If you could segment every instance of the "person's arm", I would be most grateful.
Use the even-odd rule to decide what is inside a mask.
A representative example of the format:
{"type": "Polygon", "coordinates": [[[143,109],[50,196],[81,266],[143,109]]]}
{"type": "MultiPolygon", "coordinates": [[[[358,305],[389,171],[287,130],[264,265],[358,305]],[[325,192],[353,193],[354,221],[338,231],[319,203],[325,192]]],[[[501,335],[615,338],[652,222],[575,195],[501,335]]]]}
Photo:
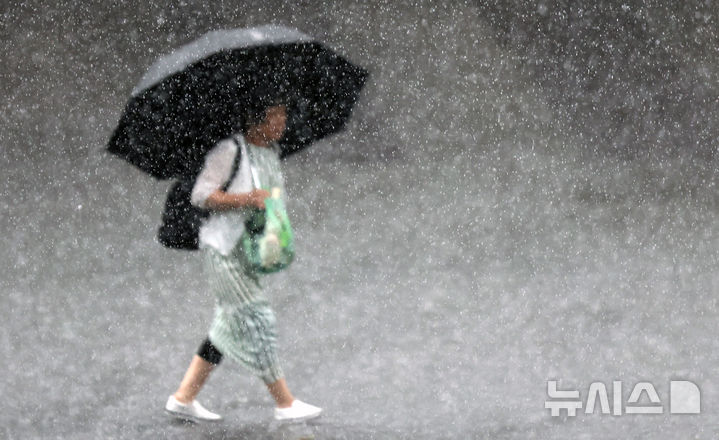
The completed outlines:
{"type": "Polygon", "coordinates": [[[264,200],[271,196],[268,191],[260,189],[256,189],[250,192],[235,194],[224,192],[220,190],[216,190],[208,196],[205,202],[205,207],[209,209],[218,211],[235,209],[247,207],[253,207],[264,210],[265,206],[264,200]]]}
{"type": "Polygon", "coordinates": [[[229,178],[232,172],[232,166],[235,156],[239,153],[237,145],[230,141],[222,141],[207,154],[203,168],[197,177],[191,196],[191,203],[201,208],[216,210],[228,210],[246,207],[256,207],[264,210],[264,199],[269,197],[269,192],[262,190],[254,190],[248,193],[234,194],[225,192],[221,189],[229,178]]]}

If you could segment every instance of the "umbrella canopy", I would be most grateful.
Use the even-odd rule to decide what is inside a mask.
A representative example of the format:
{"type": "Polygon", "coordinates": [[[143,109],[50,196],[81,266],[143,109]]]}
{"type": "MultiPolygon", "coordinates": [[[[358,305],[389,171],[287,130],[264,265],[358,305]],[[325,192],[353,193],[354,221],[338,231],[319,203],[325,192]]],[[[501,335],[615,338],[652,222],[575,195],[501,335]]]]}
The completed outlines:
{"type": "Polygon", "coordinates": [[[150,68],[135,89],[108,144],[108,150],[157,178],[190,177],[198,172],[205,154],[218,141],[238,130],[249,110],[263,107],[278,99],[287,104],[288,121],[285,135],[279,142],[283,157],[343,128],[366,80],[367,72],[299,31],[281,26],[265,26],[253,28],[214,31],[159,59],[150,68]]]}

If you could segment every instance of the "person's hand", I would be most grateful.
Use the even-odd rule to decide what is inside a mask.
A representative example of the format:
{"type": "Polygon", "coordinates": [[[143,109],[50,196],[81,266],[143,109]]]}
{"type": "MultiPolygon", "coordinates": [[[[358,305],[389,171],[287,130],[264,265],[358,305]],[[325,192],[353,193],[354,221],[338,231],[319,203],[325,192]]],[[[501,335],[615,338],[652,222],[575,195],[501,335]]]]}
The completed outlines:
{"type": "Polygon", "coordinates": [[[260,209],[265,209],[265,205],[264,201],[271,196],[270,192],[266,190],[262,189],[253,189],[248,195],[248,205],[260,209]]]}

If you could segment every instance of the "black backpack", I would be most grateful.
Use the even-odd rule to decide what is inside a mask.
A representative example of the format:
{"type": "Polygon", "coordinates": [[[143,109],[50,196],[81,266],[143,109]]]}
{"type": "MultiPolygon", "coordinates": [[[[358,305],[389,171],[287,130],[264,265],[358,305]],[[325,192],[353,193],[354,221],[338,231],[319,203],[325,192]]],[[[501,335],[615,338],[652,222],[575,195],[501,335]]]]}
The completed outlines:
{"type": "MultiPolygon", "coordinates": [[[[162,222],[157,234],[158,240],[163,246],[174,249],[189,250],[197,250],[199,246],[199,230],[203,222],[209,215],[209,211],[191,204],[191,194],[195,184],[195,179],[178,180],[171,188],[167,196],[162,217],[162,222]]],[[[238,145],[236,157],[234,159],[231,175],[222,187],[222,191],[226,191],[236,174],[239,167],[241,153],[238,145]]]]}

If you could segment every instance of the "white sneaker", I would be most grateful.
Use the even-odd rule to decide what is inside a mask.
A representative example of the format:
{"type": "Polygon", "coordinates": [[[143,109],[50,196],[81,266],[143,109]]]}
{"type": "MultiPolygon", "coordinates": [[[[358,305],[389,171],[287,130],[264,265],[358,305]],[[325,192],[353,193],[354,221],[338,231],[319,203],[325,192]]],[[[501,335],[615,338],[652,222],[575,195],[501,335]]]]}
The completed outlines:
{"type": "Polygon", "coordinates": [[[311,419],[317,417],[322,413],[322,409],[295,399],[290,407],[286,408],[275,408],[275,412],[274,416],[276,420],[285,421],[298,421],[311,419]]]}
{"type": "Polygon", "coordinates": [[[194,421],[218,421],[222,419],[220,415],[213,413],[202,406],[200,403],[195,400],[188,404],[184,404],[176,400],[172,394],[168,399],[165,408],[166,411],[177,418],[194,421]]]}

